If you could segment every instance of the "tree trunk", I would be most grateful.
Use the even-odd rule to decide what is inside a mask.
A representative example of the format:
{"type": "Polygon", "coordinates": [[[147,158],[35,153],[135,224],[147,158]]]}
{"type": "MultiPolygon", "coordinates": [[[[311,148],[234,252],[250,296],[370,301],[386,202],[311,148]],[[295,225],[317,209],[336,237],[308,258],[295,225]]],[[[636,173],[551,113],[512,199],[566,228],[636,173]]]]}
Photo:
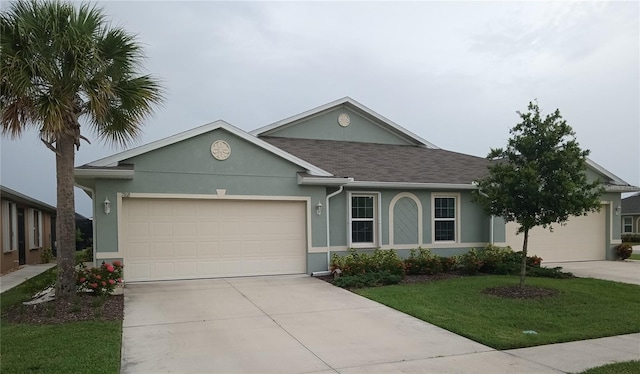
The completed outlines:
{"type": "Polygon", "coordinates": [[[57,259],[58,271],[56,289],[56,296],[59,298],[70,298],[75,296],[75,289],[76,285],[75,274],[75,211],[74,188],[74,164],[75,156],[74,139],[73,135],[64,134],[60,134],[56,141],[56,145],[57,205],[56,231],[57,249],[57,259]]]}
{"type": "Polygon", "coordinates": [[[519,285],[522,289],[524,286],[526,274],[527,258],[528,234],[529,229],[525,229],[524,232],[524,238],[522,255],[521,262],[520,281],[519,285]]]}

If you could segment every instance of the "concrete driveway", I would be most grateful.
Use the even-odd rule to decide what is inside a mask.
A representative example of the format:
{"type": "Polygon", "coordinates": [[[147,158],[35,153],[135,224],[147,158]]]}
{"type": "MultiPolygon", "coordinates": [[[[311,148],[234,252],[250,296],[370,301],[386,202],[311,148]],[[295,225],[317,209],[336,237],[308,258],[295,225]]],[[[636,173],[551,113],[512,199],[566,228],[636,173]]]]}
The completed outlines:
{"type": "Polygon", "coordinates": [[[559,372],[546,366],[490,348],[311,277],[303,275],[162,282],[128,284],[125,289],[125,314],[123,326],[122,373],[155,373],[170,372],[189,373],[307,373],[430,372],[555,373],[559,372]]]}
{"type": "Polygon", "coordinates": [[[542,266],[549,267],[555,267],[559,266],[563,268],[563,271],[570,272],[579,277],[585,277],[609,280],[620,282],[640,285],[640,261],[627,260],[623,261],[591,261],[569,262],[547,263],[543,261],[542,266]]]}

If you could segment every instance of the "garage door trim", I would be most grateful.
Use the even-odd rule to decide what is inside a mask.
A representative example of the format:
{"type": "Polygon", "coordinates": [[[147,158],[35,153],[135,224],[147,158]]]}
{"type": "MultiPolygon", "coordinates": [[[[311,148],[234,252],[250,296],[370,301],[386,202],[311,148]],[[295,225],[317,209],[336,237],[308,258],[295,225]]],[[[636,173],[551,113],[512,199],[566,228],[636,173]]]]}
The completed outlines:
{"type": "Polygon", "coordinates": [[[307,257],[310,250],[312,241],[311,234],[311,197],[307,196],[290,196],[244,195],[226,195],[224,190],[217,190],[218,194],[179,194],[157,193],[117,193],[116,207],[118,236],[117,241],[118,248],[117,252],[96,252],[96,259],[103,259],[124,258],[124,253],[122,249],[124,248],[123,211],[123,199],[134,198],[159,199],[182,199],[211,200],[268,201],[304,201],[306,204],[306,228],[307,232],[306,239],[306,251],[307,257]]]}

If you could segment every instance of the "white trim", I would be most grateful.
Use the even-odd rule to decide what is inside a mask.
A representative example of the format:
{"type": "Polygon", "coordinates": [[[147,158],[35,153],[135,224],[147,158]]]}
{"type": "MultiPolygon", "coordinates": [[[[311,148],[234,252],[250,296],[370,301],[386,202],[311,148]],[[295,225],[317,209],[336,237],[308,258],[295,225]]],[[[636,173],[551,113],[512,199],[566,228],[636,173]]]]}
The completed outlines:
{"type": "Polygon", "coordinates": [[[324,186],[335,185],[344,185],[354,181],[354,178],[331,177],[312,177],[302,176],[299,174],[297,175],[298,185],[320,185],[324,186]]]}
{"type": "Polygon", "coordinates": [[[118,162],[177,143],[184,140],[209,132],[219,129],[223,129],[240,138],[270,152],[307,170],[311,175],[324,176],[332,176],[332,174],[318,167],[311,164],[243,131],[222,120],[213,122],[145,145],[144,145],[97,160],[88,164],[89,166],[104,167],[117,166],[118,162]]]}
{"type": "Polygon", "coordinates": [[[347,191],[347,242],[349,247],[358,249],[365,248],[375,248],[381,245],[381,218],[380,220],[381,212],[381,196],[380,192],[358,191],[347,191]],[[373,236],[373,242],[359,243],[352,243],[352,196],[372,197],[374,200],[374,212],[372,220],[374,229],[373,236]]]}
{"type": "Polygon", "coordinates": [[[415,194],[407,192],[402,192],[395,195],[392,199],[389,205],[389,245],[395,245],[394,236],[394,211],[395,205],[400,199],[404,198],[408,198],[412,200],[416,203],[418,212],[418,218],[417,222],[418,226],[418,243],[415,243],[418,245],[423,242],[423,216],[422,207],[421,203],[419,199],[415,194]]]}
{"type": "MultiPolygon", "coordinates": [[[[311,206],[311,197],[307,196],[277,196],[255,195],[235,195],[217,194],[213,195],[199,194],[180,194],[158,193],[126,193],[118,192],[116,197],[117,213],[117,223],[118,231],[117,236],[118,252],[99,252],[95,253],[96,259],[115,258],[124,258],[123,244],[124,244],[123,218],[124,214],[123,207],[123,199],[141,198],[152,199],[174,199],[191,200],[195,199],[202,200],[230,200],[253,201],[295,201],[306,202],[306,218],[307,222],[306,227],[307,232],[306,239],[306,254],[310,253],[312,243],[311,206]]],[[[308,272],[308,260],[305,264],[305,272],[308,272]]]]}
{"type": "Polygon", "coordinates": [[[431,149],[438,149],[440,148],[399,125],[363,105],[349,97],[345,97],[287,118],[257,129],[250,132],[250,134],[255,136],[266,135],[276,129],[286,126],[291,125],[295,122],[343,105],[361,112],[384,125],[385,125],[395,132],[431,149]]]}
{"type": "Polygon", "coordinates": [[[617,184],[622,186],[619,187],[631,187],[635,191],[640,191],[639,187],[631,186],[626,182],[606,169],[595,162],[587,157],[586,164],[598,172],[606,176],[617,184]]]}
{"type": "Polygon", "coordinates": [[[435,192],[431,194],[431,245],[438,245],[450,243],[454,244],[461,244],[461,202],[460,193],[435,192]],[[455,198],[455,212],[456,216],[454,217],[455,231],[455,241],[435,241],[435,198],[455,198]]]}
{"type": "Polygon", "coordinates": [[[85,169],[76,168],[74,171],[74,177],[85,178],[98,178],[121,179],[133,179],[134,175],[134,170],[112,169],[85,169]]]}
{"type": "Polygon", "coordinates": [[[43,247],[43,241],[42,243],[43,235],[42,212],[39,210],[30,208],[26,210],[27,218],[25,224],[25,231],[28,230],[27,234],[28,238],[29,250],[36,249],[43,247]],[[36,245],[36,234],[35,236],[36,226],[38,229],[38,242],[36,245]]]}
{"type": "Polygon", "coordinates": [[[477,186],[470,184],[439,183],[425,183],[403,182],[387,182],[365,181],[357,181],[348,183],[348,187],[359,187],[380,188],[403,189],[444,189],[467,190],[473,190],[477,189],[477,186]]]}
{"type": "Polygon", "coordinates": [[[611,246],[612,245],[621,244],[622,242],[622,240],[620,239],[614,239],[610,241],[611,246]]]}
{"type": "Polygon", "coordinates": [[[193,199],[206,200],[213,199],[236,200],[252,200],[295,201],[310,201],[312,197],[306,196],[289,196],[255,195],[244,195],[210,194],[186,194],[164,193],[129,193],[123,192],[118,194],[118,196],[125,199],[130,198],[146,198],[169,199],[193,199]]]}
{"type": "Polygon", "coordinates": [[[638,187],[633,186],[629,185],[605,185],[605,192],[621,192],[619,193],[627,192],[633,192],[640,191],[640,188],[638,187]]]}
{"type": "Polygon", "coordinates": [[[15,251],[18,249],[18,243],[17,239],[18,235],[17,230],[17,206],[14,202],[6,200],[2,200],[2,207],[2,252],[7,253],[15,251]]]}

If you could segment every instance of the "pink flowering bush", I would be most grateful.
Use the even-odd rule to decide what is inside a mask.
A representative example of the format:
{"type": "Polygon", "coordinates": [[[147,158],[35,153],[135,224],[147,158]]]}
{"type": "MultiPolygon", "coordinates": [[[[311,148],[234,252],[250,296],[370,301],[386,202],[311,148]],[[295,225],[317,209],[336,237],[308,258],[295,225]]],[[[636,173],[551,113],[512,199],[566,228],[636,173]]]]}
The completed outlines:
{"type": "Polygon", "coordinates": [[[93,292],[97,295],[107,295],[112,294],[115,289],[122,280],[123,266],[120,261],[115,261],[112,263],[103,262],[100,267],[82,267],[80,264],[76,269],[76,283],[79,291],[84,291],[88,290],[93,292]]]}

